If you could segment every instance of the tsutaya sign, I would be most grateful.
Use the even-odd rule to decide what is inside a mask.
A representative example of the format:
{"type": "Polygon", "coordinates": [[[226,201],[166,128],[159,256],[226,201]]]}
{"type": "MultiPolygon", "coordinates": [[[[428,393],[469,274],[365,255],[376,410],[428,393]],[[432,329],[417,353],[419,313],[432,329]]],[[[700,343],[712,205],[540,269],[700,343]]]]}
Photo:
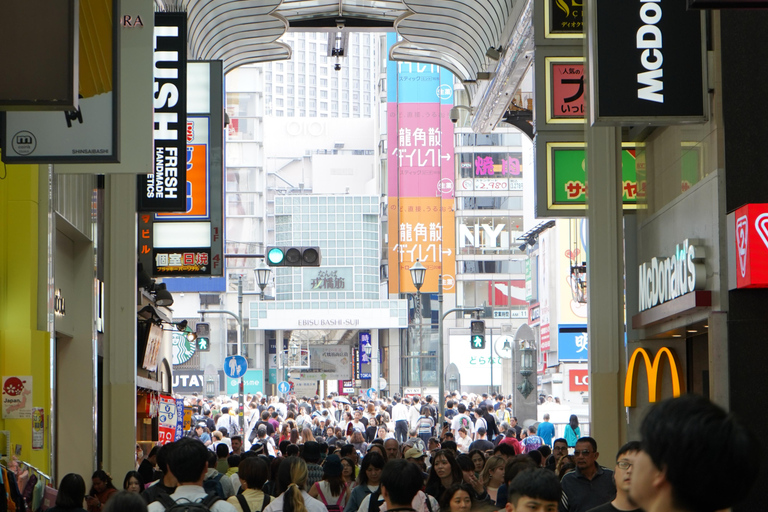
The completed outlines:
{"type": "Polygon", "coordinates": [[[680,375],[679,366],[671,349],[662,346],[656,354],[652,362],[649,354],[647,350],[643,348],[638,348],[632,353],[628,365],[625,383],[624,404],[625,407],[636,407],[636,393],[637,383],[636,368],[638,364],[638,358],[641,356],[645,364],[648,386],[648,399],[649,403],[655,403],[660,399],[661,393],[661,383],[659,376],[662,357],[666,356],[670,370],[673,396],[678,397],[682,393],[683,387],[683,382],[680,375]]]}
{"type": "Polygon", "coordinates": [[[663,258],[652,258],[650,262],[639,265],[639,311],[643,311],[686,294],[692,291],[703,289],[706,283],[706,270],[703,263],[704,255],[704,249],[695,245],[697,240],[687,239],[683,243],[675,246],[675,252],[671,257],[663,258]]]}

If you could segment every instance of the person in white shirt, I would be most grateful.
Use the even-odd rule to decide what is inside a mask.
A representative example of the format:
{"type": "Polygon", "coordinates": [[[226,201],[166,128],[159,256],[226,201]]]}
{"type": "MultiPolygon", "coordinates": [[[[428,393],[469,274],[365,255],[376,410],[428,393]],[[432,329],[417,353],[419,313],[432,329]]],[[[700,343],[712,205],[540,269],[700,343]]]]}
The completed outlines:
{"type": "Polygon", "coordinates": [[[463,403],[459,403],[457,408],[458,414],[454,416],[451,425],[451,429],[454,435],[455,439],[459,437],[458,430],[462,427],[466,429],[468,433],[474,432],[474,427],[472,422],[470,418],[466,413],[466,408],[463,403]]]}
{"type": "MultiPolygon", "coordinates": [[[[170,470],[177,480],[179,484],[175,491],[169,498],[174,502],[201,502],[209,499],[202,485],[204,477],[208,471],[208,458],[209,452],[203,444],[193,438],[183,438],[176,442],[169,465],[170,470]]],[[[212,512],[236,512],[232,505],[222,500],[217,500],[212,505],[206,501],[212,512]]],[[[148,506],[148,512],[164,512],[168,506],[161,501],[155,501],[148,506]]]]}
{"type": "Polygon", "coordinates": [[[312,497],[307,493],[306,488],[308,473],[306,462],[298,457],[288,457],[281,462],[277,477],[279,488],[287,490],[269,504],[263,512],[281,512],[285,511],[296,512],[303,510],[310,512],[327,512],[325,505],[320,501],[312,497]]]}
{"type": "Polygon", "coordinates": [[[216,425],[217,430],[220,430],[223,426],[227,431],[227,435],[230,437],[239,433],[239,426],[237,420],[237,418],[229,414],[229,407],[224,406],[226,407],[222,407],[221,413],[222,413],[221,417],[217,420],[216,425]]]}
{"type": "Polygon", "coordinates": [[[488,431],[487,421],[483,418],[482,413],[482,407],[478,406],[473,411],[475,419],[474,434],[475,432],[475,439],[477,439],[477,433],[478,429],[482,428],[488,431]]]}
{"type": "Polygon", "coordinates": [[[392,409],[392,419],[395,423],[395,437],[399,443],[404,443],[408,436],[408,423],[409,415],[407,406],[401,402],[400,398],[396,397],[395,400],[395,404],[392,409]]]}
{"type": "Polygon", "coordinates": [[[414,397],[411,404],[409,408],[409,430],[417,428],[418,421],[421,415],[420,413],[421,409],[420,401],[418,397],[414,397]]]}

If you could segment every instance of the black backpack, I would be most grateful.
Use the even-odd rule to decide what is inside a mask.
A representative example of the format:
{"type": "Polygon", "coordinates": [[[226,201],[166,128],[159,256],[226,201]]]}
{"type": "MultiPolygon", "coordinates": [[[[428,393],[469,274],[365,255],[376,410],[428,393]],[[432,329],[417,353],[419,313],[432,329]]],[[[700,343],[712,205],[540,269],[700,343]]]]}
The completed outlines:
{"type": "Polygon", "coordinates": [[[200,501],[191,501],[185,498],[182,498],[178,501],[174,501],[168,494],[161,492],[158,496],[158,500],[165,508],[166,512],[209,512],[214,503],[220,499],[216,494],[210,494],[208,495],[200,501]]]}
{"type": "MultiPolygon", "coordinates": [[[[380,496],[380,489],[378,489],[370,494],[370,499],[369,503],[368,512],[378,512],[381,504],[379,500],[380,496]]],[[[433,512],[430,497],[427,493],[425,502],[428,512],[433,512]]]]}
{"type": "Polygon", "coordinates": [[[221,480],[224,475],[222,473],[218,473],[211,478],[208,478],[203,481],[203,488],[207,494],[215,494],[219,499],[225,500],[226,496],[221,483],[221,480]]]}
{"type": "MultiPolygon", "coordinates": [[[[237,494],[236,497],[243,511],[244,512],[252,512],[249,506],[245,497],[241,494],[237,494]]],[[[267,505],[270,503],[271,499],[270,495],[264,493],[264,497],[262,505],[260,512],[263,512],[267,505]]]]}

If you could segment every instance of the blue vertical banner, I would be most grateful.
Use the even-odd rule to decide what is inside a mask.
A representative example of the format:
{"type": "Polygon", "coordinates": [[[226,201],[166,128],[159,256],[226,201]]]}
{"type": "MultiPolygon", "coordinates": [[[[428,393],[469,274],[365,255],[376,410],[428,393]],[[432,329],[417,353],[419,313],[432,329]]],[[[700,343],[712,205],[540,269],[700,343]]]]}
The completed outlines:
{"type": "Polygon", "coordinates": [[[176,399],[176,422],[175,441],[179,440],[183,437],[184,407],[184,403],[183,399],[176,399]]]}
{"type": "Polygon", "coordinates": [[[363,371],[363,365],[370,365],[372,361],[372,352],[371,335],[369,331],[360,331],[359,336],[358,365],[358,374],[362,375],[363,371]]]}

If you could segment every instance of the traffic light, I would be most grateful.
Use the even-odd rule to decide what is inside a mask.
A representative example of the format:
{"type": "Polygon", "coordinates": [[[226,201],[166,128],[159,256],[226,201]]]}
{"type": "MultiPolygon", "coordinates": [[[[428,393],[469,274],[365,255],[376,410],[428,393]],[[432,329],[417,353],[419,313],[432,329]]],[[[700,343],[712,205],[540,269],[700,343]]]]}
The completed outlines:
{"type": "Polygon", "coordinates": [[[200,322],[196,324],[197,345],[199,352],[210,352],[210,325],[207,323],[200,322]]]}
{"type": "Polygon", "coordinates": [[[267,247],[266,256],[267,266],[273,266],[302,267],[300,266],[311,267],[318,267],[321,263],[321,253],[319,247],[314,246],[312,247],[267,247]]]}
{"type": "Polygon", "coordinates": [[[473,320],[470,325],[471,337],[471,349],[485,349],[485,325],[484,321],[480,320],[473,320]]]}

